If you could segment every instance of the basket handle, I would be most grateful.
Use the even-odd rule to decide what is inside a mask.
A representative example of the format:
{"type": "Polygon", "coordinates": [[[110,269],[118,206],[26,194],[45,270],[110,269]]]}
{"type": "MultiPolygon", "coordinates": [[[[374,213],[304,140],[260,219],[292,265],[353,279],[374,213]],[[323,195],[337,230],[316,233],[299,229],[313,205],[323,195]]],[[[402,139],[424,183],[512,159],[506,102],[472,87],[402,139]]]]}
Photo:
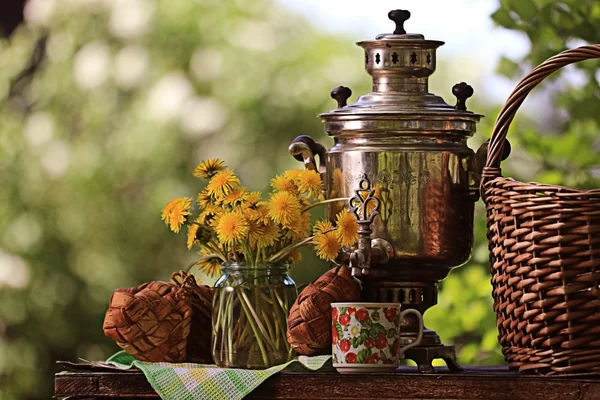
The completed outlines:
{"type": "Polygon", "coordinates": [[[486,183],[495,178],[501,176],[500,162],[502,161],[503,148],[508,130],[513,119],[520,106],[523,102],[531,90],[535,87],[547,77],[557,70],[567,65],[577,62],[596,58],[600,58],[600,44],[594,44],[566,50],[548,59],[534,69],[521,80],[510,95],[500,112],[495,122],[491,138],[488,146],[488,150],[486,162],[482,172],[482,178],[480,191],[483,197],[485,191],[483,190],[486,183]]]}

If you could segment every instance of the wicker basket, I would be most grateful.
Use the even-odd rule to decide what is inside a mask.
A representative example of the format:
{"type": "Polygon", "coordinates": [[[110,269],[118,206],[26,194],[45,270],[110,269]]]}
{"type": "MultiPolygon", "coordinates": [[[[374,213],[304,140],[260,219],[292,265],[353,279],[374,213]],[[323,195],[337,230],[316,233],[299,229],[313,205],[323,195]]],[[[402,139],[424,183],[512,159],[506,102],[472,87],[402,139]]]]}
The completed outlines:
{"type": "Polygon", "coordinates": [[[491,138],[481,186],[482,197],[486,205],[494,303],[500,342],[506,360],[512,369],[548,374],[567,373],[572,374],[600,372],[600,190],[587,191],[536,183],[525,183],[501,176],[500,163],[507,131],[518,109],[530,91],[547,76],[564,66],[576,62],[600,57],[600,45],[591,45],[565,51],[547,60],[532,71],[518,84],[502,109],[496,121],[491,138]]]}

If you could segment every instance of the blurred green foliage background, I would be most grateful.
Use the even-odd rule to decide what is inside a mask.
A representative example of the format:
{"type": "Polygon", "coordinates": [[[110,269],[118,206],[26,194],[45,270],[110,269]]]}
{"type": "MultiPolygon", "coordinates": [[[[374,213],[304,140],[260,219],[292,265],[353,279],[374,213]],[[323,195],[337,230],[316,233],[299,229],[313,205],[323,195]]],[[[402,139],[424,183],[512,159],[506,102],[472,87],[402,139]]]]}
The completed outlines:
{"type": "MultiPolygon", "coordinates": [[[[297,134],[309,134],[324,143],[330,143],[315,115],[334,106],[328,91],[341,84],[351,87],[356,95],[370,91],[369,77],[362,70],[362,52],[347,38],[325,34],[270,0],[218,1],[142,1],[58,0],[54,2],[32,2],[26,11],[27,22],[8,39],[0,39],[0,400],[48,398],[52,392],[55,360],[103,360],[118,348],[103,336],[101,325],[112,290],[158,279],[166,280],[172,272],[186,266],[195,255],[186,251],[184,237],[171,234],[160,220],[160,209],[170,198],[197,193],[198,183],[190,174],[197,162],[206,157],[223,157],[251,189],[264,190],[273,174],[299,165],[287,154],[287,145],[297,134]]],[[[546,108],[531,115],[520,113],[509,136],[515,150],[504,167],[505,176],[585,188],[598,186],[599,71],[597,62],[580,63],[542,84],[536,97],[548,103],[546,108]]],[[[456,270],[443,282],[438,305],[426,314],[426,324],[439,332],[446,343],[456,343],[460,362],[467,364],[493,364],[502,363],[493,313],[483,206],[477,204],[476,245],[470,264],[456,270]]],[[[527,35],[532,49],[524,59],[501,59],[497,72],[514,81],[546,58],[566,48],[596,41],[600,34],[600,4],[592,1],[503,0],[491,18],[500,26],[527,35]]],[[[486,104],[478,92],[468,107],[488,116],[479,128],[473,147],[487,139],[500,104],[486,104]]],[[[450,100],[450,87],[456,80],[451,60],[440,60],[430,88],[450,100]]],[[[291,273],[299,285],[315,278],[327,268],[306,253],[305,261],[291,273]]]]}

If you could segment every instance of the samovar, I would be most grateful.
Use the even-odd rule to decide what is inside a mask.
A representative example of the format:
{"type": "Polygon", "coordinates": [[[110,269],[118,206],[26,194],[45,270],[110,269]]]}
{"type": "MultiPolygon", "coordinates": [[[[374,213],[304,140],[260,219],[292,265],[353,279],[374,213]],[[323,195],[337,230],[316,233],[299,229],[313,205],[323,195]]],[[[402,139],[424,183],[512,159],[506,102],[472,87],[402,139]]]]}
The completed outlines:
{"type": "MultiPolygon", "coordinates": [[[[392,10],[387,16],[397,24],[394,33],[377,35],[376,39],[358,42],[365,52],[364,63],[366,70],[372,77],[372,92],[359,97],[355,104],[346,105],[352,91],[341,85],[330,94],[338,103],[337,109],[319,115],[328,134],[333,137],[334,146],[328,150],[307,136],[298,136],[290,146],[290,152],[308,167],[322,173],[325,198],[351,198],[349,203],[333,202],[328,205],[328,216],[333,221],[337,213],[345,207],[352,207],[360,226],[357,249],[345,249],[337,260],[349,264],[353,274],[362,280],[364,301],[399,302],[406,308],[413,308],[423,313],[438,302],[438,285],[452,269],[468,261],[473,247],[473,230],[474,204],[479,196],[480,173],[487,149],[485,143],[476,154],[467,146],[467,139],[473,135],[482,116],[467,110],[466,100],[473,95],[473,89],[463,81],[451,89],[457,100],[453,106],[428,91],[428,80],[436,68],[436,49],[445,42],[425,39],[421,34],[405,33],[404,24],[411,14],[405,10],[392,10]]],[[[461,370],[456,362],[454,346],[443,345],[437,333],[426,328],[421,345],[408,351],[405,357],[416,361],[421,372],[433,372],[432,359],[443,358],[451,370],[461,370]]],[[[402,325],[402,340],[408,344],[415,339],[418,327],[415,319],[407,319],[402,325]]]]}

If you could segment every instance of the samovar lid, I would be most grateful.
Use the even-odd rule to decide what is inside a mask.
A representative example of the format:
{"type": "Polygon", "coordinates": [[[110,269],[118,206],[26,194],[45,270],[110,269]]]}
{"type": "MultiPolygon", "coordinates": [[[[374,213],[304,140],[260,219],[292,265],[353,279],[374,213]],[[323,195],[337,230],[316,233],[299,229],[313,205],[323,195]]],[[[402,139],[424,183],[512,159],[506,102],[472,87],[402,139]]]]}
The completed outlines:
{"type": "Polygon", "coordinates": [[[338,101],[338,108],[318,116],[325,122],[325,130],[332,135],[344,131],[399,131],[413,131],[421,129],[428,132],[443,131],[471,135],[475,130],[475,125],[482,116],[466,110],[466,100],[473,95],[473,89],[463,81],[451,89],[457,100],[456,106],[449,105],[439,96],[428,92],[428,77],[436,71],[436,49],[445,43],[435,40],[426,40],[423,35],[405,32],[404,24],[410,17],[410,12],[406,10],[393,10],[388,13],[388,17],[397,24],[393,33],[379,34],[376,39],[356,42],[365,52],[365,69],[373,78],[373,92],[362,96],[353,105],[345,105],[351,94],[350,89],[340,86],[332,91],[331,96],[338,101]]]}

